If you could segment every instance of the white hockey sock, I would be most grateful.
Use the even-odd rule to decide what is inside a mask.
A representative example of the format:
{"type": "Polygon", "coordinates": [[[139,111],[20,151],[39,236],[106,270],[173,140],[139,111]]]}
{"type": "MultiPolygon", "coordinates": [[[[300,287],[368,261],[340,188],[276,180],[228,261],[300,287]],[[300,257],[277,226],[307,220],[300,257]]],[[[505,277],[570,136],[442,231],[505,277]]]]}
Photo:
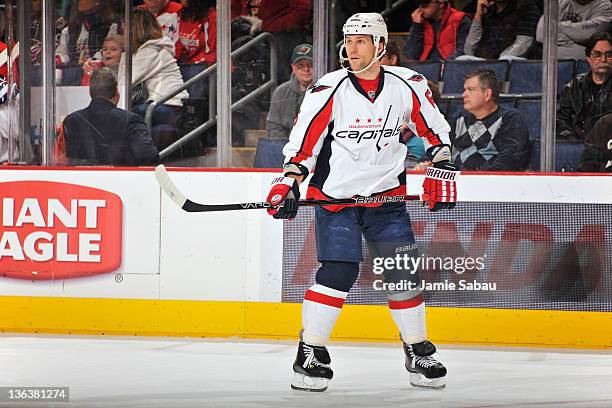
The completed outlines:
{"type": "Polygon", "coordinates": [[[339,291],[319,284],[315,284],[306,292],[302,307],[303,341],[310,345],[319,345],[323,346],[327,343],[340,312],[348,292],[339,291]]]}
{"type": "Polygon", "coordinates": [[[403,341],[407,344],[413,344],[421,342],[427,339],[425,315],[425,304],[422,295],[410,299],[401,301],[389,300],[389,306],[392,317],[401,334],[403,341]]]}

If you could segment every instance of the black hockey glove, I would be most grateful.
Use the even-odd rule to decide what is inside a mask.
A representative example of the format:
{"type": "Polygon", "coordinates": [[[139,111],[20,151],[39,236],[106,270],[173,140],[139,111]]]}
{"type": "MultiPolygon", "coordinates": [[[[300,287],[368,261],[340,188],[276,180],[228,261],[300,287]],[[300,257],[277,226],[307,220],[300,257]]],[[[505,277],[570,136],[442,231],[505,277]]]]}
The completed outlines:
{"type": "Polygon", "coordinates": [[[296,217],[298,211],[299,205],[300,194],[298,181],[292,177],[287,177],[292,175],[299,176],[303,176],[302,181],[308,175],[308,171],[304,165],[289,162],[284,167],[284,176],[276,178],[272,182],[271,188],[266,201],[271,203],[275,208],[267,209],[268,213],[276,219],[292,219],[296,217]],[[276,207],[280,205],[281,203],[283,207],[276,207]]]}

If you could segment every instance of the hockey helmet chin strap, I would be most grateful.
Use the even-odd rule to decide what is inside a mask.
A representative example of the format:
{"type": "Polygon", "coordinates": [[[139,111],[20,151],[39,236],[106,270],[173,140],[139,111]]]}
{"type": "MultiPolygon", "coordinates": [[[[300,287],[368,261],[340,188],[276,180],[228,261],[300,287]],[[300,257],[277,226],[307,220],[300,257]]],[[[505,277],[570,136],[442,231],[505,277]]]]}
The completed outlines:
{"type": "Polygon", "coordinates": [[[353,71],[350,66],[349,58],[343,56],[343,53],[346,49],[345,42],[347,41],[345,40],[342,45],[339,52],[339,58],[341,67],[346,69],[349,73],[357,74],[365,71],[369,69],[376,61],[380,61],[386,52],[386,45],[385,43],[383,49],[378,56],[378,44],[375,45],[376,49],[375,55],[367,66],[357,71],[353,71]]]}

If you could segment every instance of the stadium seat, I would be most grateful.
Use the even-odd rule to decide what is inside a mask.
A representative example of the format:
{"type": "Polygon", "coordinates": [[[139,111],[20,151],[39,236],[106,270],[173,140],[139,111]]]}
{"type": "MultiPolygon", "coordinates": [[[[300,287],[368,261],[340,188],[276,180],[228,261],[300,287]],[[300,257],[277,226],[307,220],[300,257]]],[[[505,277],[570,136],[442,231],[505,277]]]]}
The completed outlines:
{"type": "Polygon", "coordinates": [[[482,61],[462,61],[450,60],[445,62],[444,66],[442,79],[444,83],[443,94],[449,95],[452,94],[459,94],[463,93],[464,78],[469,73],[477,69],[489,69],[495,71],[500,81],[504,82],[506,78],[507,68],[507,61],[496,61],[492,62],[482,61]]]}
{"type": "Polygon", "coordinates": [[[463,104],[463,100],[461,99],[453,99],[455,100],[451,100],[447,108],[445,115],[444,115],[447,120],[452,127],[453,125],[454,124],[450,122],[453,121],[454,116],[459,113],[464,111],[463,104]]]}
{"type": "Polygon", "coordinates": [[[562,171],[573,172],[577,171],[579,161],[583,146],[583,142],[577,142],[557,141],[556,148],[555,163],[556,171],[562,171]]]}
{"type": "Polygon", "coordinates": [[[574,68],[575,64],[574,60],[558,60],[557,75],[557,94],[559,94],[567,82],[571,81],[574,76],[574,68]]]}
{"type": "Polygon", "coordinates": [[[589,71],[590,70],[590,66],[586,60],[578,60],[576,61],[575,70],[575,75],[578,75],[589,71]]]}
{"type": "Polygon", "coordinates": [[[517,110],[521,112],[525,118],[526,122],[529,132],[529,136],[531,140],[540,140],[541,124],[541,113],[542,105],[541,100],[519,100],[516,105],[517,110]]]}
{"type": "MultiPolygon", "coordinates": [[[[509,93],[517,94],[532,93],[538,93],[542,92],[542,86],[543,66],[541,61],[514,61],[510,66],[508,80],[510,84],[509,89],[509,93]]],[[[574,60],[559,60],[557,68],[557,93],[560,93],[564,85],[572,79],[574,70],[574,60]]]]}
{"type": "Polygon", "coordinates": [[[288,139],[262,138],[258,140],[254,161],[254,168],[282,168],[284,161],[284,157],[282,150],[285,145],[288,141],[288,139]]]}
{"type": "MultiPolygon", "coordinates": [[[[560,172],[573,172],[577,171],[579,161],[583,146],[583,142],[573,142],[557,141],[555,155],[555,171],[560,172]]],[[[540,165],[540,158],[541,144],[539,140],[533,140],[531,149],[528,169],[534,171],[539,171],[540,165]]]]}
{"type": "Polygon", "coordinates": [[[81,66],[72,66],[70,67],[66,67],[61,70],[62,74],[61,81],[60,80],[61,86],[80,86],[83,75],[83,70],[81,66]]]}
{"type": "Polygon", "coordinates": [[[437,104],[440,111],[445,117],[448,110],[449,102],[445,100],[442,100],[437,104]]]}
{"type": "Polygon", "coordinates": [[[541,144],[540,140],[532,140],[531,143],[530,155],[528,163],[528,167],[527,167],[529,171],[540,171],[540,150],[541,144]]]}
{"type": "Polygon", "coordinates": [[[508,80],[510,84],[508,92],[517,94],[532,93],[537,93],[542,91],[542,61],[514,61],[510,67],[508,80]]]}
{"type": "Polygon", "coordinates": [[[404,63],[403,66],[411,69],[425,76],[429,80],[435,83],[440,82],[440,77],[441,67],[442,63],[438,61],[426,61],[424,62],[418,62],[404,63]]]}

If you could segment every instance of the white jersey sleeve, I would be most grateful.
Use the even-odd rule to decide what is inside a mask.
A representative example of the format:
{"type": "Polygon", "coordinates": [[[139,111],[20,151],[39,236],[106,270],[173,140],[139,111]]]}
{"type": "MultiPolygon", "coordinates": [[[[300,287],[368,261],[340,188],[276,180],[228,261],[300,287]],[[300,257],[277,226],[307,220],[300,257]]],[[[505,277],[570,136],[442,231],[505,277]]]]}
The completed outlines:
{"type": "Polygon", "coordinates": [[[410,112],[406,112],[405,120],[413,133],[424,139],[425,150],[434,145],[445,144],[450,145],[449,133],[451,129],[450,126],[436,104],[433,99],[432,92],[429,87],[426,78],[415,72],[411,77],[406,78],[406,82],[412,93],[412,107],[410,112]]]}
{"type": "Polygon", "coordinates": [[[289,141],[284,148],[285,162],[299,163],[307,168],[309,172],[312,172],[325,138],[328,133],[328,126],[333,120],[333,110],[334,96],[339,84],[343,80],[338,81],[338,76],[333,73],[324,76],[307,90],[299,111],[294,121],[294,125],[289,137],[289,141]]]}

